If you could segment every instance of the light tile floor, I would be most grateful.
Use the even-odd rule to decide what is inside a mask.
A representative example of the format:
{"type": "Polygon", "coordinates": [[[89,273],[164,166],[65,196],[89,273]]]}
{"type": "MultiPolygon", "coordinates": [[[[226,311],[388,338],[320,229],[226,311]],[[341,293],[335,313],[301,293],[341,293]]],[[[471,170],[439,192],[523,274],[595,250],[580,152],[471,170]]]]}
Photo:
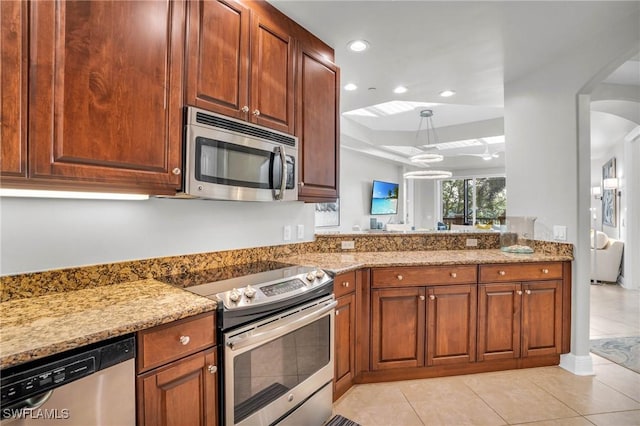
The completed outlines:
{"type": "MultiPolygon", "coordinates": [[[[365,426],[382,425],[386,426],[437,425],[514,425],[523,424],[541,426],[585,426],[590,425],[613,426],[640,426],[640,374],[592,354],[595,376],[576,376],[558,367],[546,367],[440,378],[360,385],[356,385],[334,404],[334,413],[342,415],[365,426]]],[[[640,335],[640,292],[627,290],[615,285],[591,285],[591,338],[640,335]]]]}

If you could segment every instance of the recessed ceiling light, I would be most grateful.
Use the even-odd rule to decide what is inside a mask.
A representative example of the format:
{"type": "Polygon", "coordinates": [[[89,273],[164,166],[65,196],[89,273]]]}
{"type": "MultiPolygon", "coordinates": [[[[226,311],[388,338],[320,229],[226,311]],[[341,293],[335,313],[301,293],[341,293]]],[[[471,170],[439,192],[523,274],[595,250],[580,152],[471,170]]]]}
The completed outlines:
{"type": "Polygon", "coordinates": [[[400,94],[405,93],[409,90],[406,87],[402,86],[397,86],[393,91],[395,92],[393,93],[400,94]]]}
{"type": "Polygon", "coordinates": [[[369,48],[369,43],[365,40],[353,40],[355,41],[350,41],[348,44],[349,49],[352,51],[357,52],[361,52],[369,48]]]}
{"type": "Polygon", "coordinates": [[[445,97],[450,97],[456,94],[456,92],[452,90],[445,90],[441,92],[440,91],[440,96],[445,97]]]}
{"type": "Polygon", "coordinates": [[[349,83],[344,86],[345,91],[346,90],[349,91],[353,91],[357,89],[357,85],[353,83],[349,83]]]}

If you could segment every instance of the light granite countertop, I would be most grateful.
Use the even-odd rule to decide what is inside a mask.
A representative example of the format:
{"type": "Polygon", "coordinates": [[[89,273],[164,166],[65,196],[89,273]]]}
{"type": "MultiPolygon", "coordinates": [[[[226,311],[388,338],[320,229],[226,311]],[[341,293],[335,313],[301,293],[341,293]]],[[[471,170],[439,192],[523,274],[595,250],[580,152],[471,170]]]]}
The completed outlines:
{"type": "Polygon", "coordinates": [[[522,254],[506,253],[496,249],[486,249],[482,250],[450,250],[418,251],[402,252],[404,251],[376,252],[309,253],[287,257],[279,260],[291,263],[322,268],[338,274],[366,267],[414,266],[443,265],[472,264],[509,263],[564,261],[571,261],[573,257],[564,255],[552,255],[540,253],[522,254]]]}
{"type": "MultiPolygon", "coordinates": [[[[152,279],[146,279],[117,284],[94,287],[14,300],[0,303],[0,368],[8,367],[114,337],[119,336],[216,309],[216,302],[181,289],[152,279]]],[[[572,256],[537,253],[527,254],[516,254],[504,253],[497,249],[447,250],[366,252],[314,253],[292,255],[276,259],[284,262],[319,267],[337,274],[367,267],[407,266],[568,261],[572,260],[572,256]]]]}
{"type": "Polygon", "coordinates": [[[1,329],[0,334],[0,368],[4,368],[114,337],[115,337],[216,309],[216,302],[160,282],[150,279],[53,294],[6,302],[0,304],[1,329]]]}

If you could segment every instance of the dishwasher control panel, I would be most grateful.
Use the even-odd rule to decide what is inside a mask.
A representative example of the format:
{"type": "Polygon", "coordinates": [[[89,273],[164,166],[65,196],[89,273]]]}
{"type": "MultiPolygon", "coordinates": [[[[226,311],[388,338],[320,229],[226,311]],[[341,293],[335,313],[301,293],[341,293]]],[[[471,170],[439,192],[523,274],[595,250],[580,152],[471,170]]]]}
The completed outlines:
{"type": "Polygon", "coordinates": [[[41,394],[92,374],[97,371],[104,369],[134,357],[135,353],[135,341],[132,335],[123,339],[111,340],[42,359],[36,360],[1,371],[0,388],[1,397],[0,404],[3,408],[9,408],[27,399],[41,394]]]}

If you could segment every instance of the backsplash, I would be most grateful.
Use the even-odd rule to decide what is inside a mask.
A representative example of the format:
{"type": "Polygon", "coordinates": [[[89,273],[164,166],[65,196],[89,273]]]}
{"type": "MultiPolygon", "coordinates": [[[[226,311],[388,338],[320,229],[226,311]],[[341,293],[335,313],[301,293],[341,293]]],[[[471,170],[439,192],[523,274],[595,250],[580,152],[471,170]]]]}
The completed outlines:
{"type": "MultiPolygon", "coordinates": [[[[362,234],[318,234],[314,242],[260,247],[130,261],[90,266],[54,270],[0,277],[0,302],[63,292],[152,278],[158,278],[233,265],[238,265],[275,259],[285,259],[290,256],[308,253],[319,253],[401,251],[499,249],[499,233],[447,233],[371,234],[362,234]],[[353,241],[355,249],[351,250],[344,250],[340,247],[343,241],[353,241]],[[466,247],[466,241],[469,237],[477,240],[477,247],[466,247]]],[[[572,256],[573,252],[573,244],[542,241],[533,241],[535,252],[572,256]]]]}

